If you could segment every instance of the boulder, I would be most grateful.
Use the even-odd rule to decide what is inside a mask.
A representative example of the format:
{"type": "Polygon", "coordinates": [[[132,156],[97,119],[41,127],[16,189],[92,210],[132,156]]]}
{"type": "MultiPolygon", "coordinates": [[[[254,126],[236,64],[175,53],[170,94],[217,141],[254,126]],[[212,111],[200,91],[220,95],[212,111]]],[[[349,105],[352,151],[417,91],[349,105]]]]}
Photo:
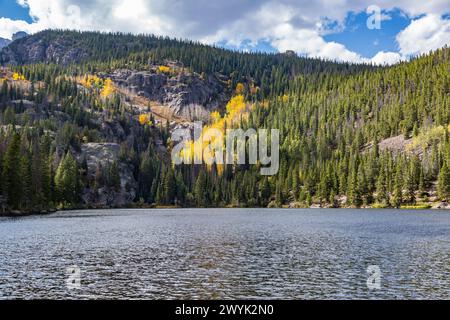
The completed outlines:
{"type": "Polygon", "coordinates": [[[450,209],[450,203],[446,202],[441,202],[437,203],[437,204],[433,206],[433,209],[450,209]]]}

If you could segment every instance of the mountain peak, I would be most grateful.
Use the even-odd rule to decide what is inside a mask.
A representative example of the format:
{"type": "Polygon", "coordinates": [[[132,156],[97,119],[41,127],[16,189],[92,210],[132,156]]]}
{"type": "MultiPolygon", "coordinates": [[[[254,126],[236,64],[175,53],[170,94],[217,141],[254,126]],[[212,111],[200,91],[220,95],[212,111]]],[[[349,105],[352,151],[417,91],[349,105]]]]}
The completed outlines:
{"type": "Polygon", "coordinates": [[[15,33],[12,36],[12,41],[14,41],[25,37],[29,34],[23,31],[20,31],[15,33]]]}

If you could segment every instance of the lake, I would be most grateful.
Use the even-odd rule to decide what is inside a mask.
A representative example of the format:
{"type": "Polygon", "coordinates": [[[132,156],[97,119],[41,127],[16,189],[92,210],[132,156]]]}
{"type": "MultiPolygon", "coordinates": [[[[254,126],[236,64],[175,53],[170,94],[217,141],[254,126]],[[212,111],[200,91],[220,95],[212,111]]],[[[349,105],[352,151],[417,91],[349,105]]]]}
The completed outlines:
{"type": "Polygon", "coordinates": [[[16,218],[0,218],[0,298],[101,299],[365,299],[450,299],[450,211],[291,209],[176,209],[59,211],[51,215],[16,218]]]}

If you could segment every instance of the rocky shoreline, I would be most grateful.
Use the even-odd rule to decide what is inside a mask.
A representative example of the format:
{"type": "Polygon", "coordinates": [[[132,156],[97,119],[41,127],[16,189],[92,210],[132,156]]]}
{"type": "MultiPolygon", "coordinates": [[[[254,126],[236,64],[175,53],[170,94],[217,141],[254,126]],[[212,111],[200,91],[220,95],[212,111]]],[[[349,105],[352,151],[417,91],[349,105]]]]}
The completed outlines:
{"type": "Polygon", "coordinates": [[[297,202],[293,202],[288,205],[282,206],[283,207],[294,209],[295,208],[323,209],[388,209],[411,210],[415,209],[420,210],[450,210],[450,203],[446,202],[434,202],[420,203],[413,205],[409,205],[405,204],[397,208],[390,206],[383,206],[376,203],[368,206],[363,206],[359,207],[342,205],[337,206],[333,206],[333,205],[329,203],[317,204],[313,204],[309,206],[302,203],[297,202]]]}
{"type": "MultiPolygon", "coordinates": [[[[270,206],[270,205],[266,208],[281,209],[372,209],[376,210],[383,209],[408,210],[450,210],[450,203],[442,202],[440,203],[430,203],[426,205],[420,204],[422,205],[410,206],[406,205],[399,208],[389,207],[366,206],[358,207],[346,206],[334,207],[329,204],[312,204],[310,207],[300,203],[291,203],[288,205],[284,205],[280,207],[270,206]]],[[[199,207],[160,206],[152,205],[138,206],[140,205],[131,205],[129,206],[118,206],[110,207],[106,206],[73,208],[67,209],[52,209],[40,211],[25,212],[16,210],[9,212],[0,213],[0,217],[23,217],[37,215],[46,215],[60,211],[87,210],[102,210],[125,209],[155,209],[159,210],[168,209],[194,209],[199,207]]],[[[233,207],[231,208],[256,209],[261,207],[233,207]]],[[[204,208],[198,208],[201,209],[208,209],[208,207],[204,208]]],[[[221,207],[225,209],[229,207],[221,207]]]]}

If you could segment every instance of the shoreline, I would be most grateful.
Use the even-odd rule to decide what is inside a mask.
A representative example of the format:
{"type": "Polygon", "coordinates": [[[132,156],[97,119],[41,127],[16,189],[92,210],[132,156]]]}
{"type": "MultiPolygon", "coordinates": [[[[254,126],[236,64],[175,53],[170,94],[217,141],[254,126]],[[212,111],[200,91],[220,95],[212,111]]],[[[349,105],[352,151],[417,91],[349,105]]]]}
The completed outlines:
{"type": "Polygon", "coordinates": [[[342,210],[348,209],[355,210],[394,210],[403,211],[407,210],[412,211],[428,210],[439,211],[437,210],[446,211],[450,211],[450,204],[448,204],[444,207],[434,206],[431,203],[426,206],[410,206],[406,205],[399,208],[370,206],[360,207],[343,206],[339,207],[326,206],[321,206],[317,204],[314,204],[308,207],[306,206],[296,206],[284,205],[280,207],[240,207],[236,206],[230,207],[225,206],[223,207],[192,207],[170,206],[141,206],[107,207],[86,207],[62,209],[50,209],[39,212],[26,212],[14,211],[10,213],[0,213],[0,217],[9,218],[35,216],[43,216],[58,212],[82,211],[95,210],[113,210],[117,209],[128,210],[135,210],[154,209],[158,210],[179,209],[279,209],[287,210],[306,209],[317,209],[342,210]]]}

